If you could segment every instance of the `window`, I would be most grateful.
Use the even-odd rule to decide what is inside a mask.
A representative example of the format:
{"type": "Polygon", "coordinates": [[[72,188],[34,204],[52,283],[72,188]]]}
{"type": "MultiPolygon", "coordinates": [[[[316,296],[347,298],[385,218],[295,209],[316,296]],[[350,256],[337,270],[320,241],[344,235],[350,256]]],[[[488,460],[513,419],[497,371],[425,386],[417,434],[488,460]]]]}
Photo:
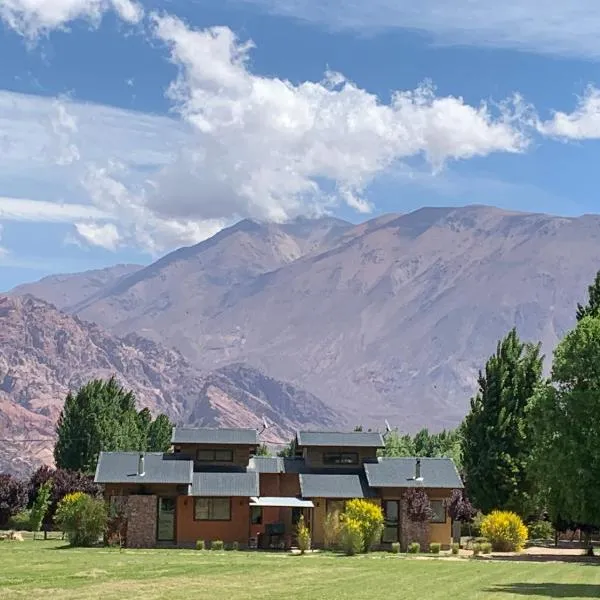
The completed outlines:
{"type": "Polygon", "coordinates": [[[383,505],[384,511],[384,528],[382,534],[382,542],[387,543],[393,543],[399,541],[399,502],[396,500],[386,500],[383,505]]]}
{"type": "Polygon", "coordinates": [[[335,500],[327,499],[326,504],[326,514],[332,514],[336,513],[339,515],[344,512],[345,508],[345,500],[335,500]]]}
{"type": "Polygon", "coordinates": [[[259,506],[252,506],[251,509],[251,524],[254,525],[260,525],[262,524],[262,520],[263,512],[261,507],[259,506]]]}
{"type": "Polygon", "coordinates": [[[444,500],[431,500],[430,502],[433,515],[431,519],[431,523],[446,523],[446,508],[444,500]]]}
{"type": "Polygon", "coordinates": [[[326,465],[358,465],[358,453],[350,452],[329,452],[323,454],[323,463],[326,465]]]}
{"type": "Polygon", "coordinates": [[[231,519],[231,503],[230,498],[221,498],[217,497],[211,498],[204,498],[200,497],[195,499],[194,510],[194,519],[198,521],[225,521],[231,519]]]}
{"type": "Polygon", "coordinates": [[[203,462],[233,462],[233,451],[225,449],[198,449],[197,452],[197,460],[203,462]]]}

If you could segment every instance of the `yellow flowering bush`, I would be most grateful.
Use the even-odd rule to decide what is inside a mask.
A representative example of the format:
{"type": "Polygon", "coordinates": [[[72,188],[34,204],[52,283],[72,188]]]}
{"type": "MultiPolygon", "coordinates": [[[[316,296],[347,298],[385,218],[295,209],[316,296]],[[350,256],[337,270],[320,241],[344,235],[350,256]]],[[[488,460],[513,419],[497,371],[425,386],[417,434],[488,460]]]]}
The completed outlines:
{"type": "Polygon", "coordinates": [[[352,556],[362,551],[364,546],[361,524],[356,519],[348,518],[344,518],[340,536],[341,546],[346,555],[352,556]]]}
{"type": "Polygon", "coordinates": [[[345,510],[342,516],[342,522],[352,521],[358,523],[362,539],[362,552],[368,552],[375,543],[380,539],[384,523],[383,511],[380,506],[371,501],[360,499],[354,499],[347,502],[345,510]]]}
{"type": "Polygon", "coordinates": [[[508,511],[494,511],[484,517],[481,523],[481,535],[487,539],[491,544],[494,551],[504,552],[519,551],[523,548],[528,536],[528,531],[522,520],[516,513],[508,511]]]}
{"type": "Polygon", "coordinates": [[[65,495],[58,504],[55,516],[55,522],[67,536],[72,546],[90,546],[96,544],[106,528],[108,516],[106,506],[103,500],[91,496],[82,492],[76,492],[65,495]]]}

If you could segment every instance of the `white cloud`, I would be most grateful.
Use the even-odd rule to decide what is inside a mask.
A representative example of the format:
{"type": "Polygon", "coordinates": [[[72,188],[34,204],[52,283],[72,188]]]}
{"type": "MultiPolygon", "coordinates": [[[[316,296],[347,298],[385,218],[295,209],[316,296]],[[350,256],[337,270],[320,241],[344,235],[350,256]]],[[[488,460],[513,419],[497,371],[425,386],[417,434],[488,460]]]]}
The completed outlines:
{"type": "Polygon", "coordinates": [[[108,220],[112,217],[93,206],[77,204],[61,203],[14,198],[0,197],[0,220],[29,222],[70,223],[76,220],[88,219],[93,220],[108,220]]]}
{"type": "Polygon", "coordinates": [[[509,48],[555,55],[568,55],[600,58],[600,4],[595,0],[571,0],[549,4],[546,0],[446,0],[371,0],[362,2],[355,0],[236,0],[256,5],[276,14],[291,16],[339,29],[353,29],[362,32],[375,29],[401,28],[421,31],[431,35],[436,42],[446,44],[509,48]]]}
{"type": "Polygon", "coordinates": [[[248,68],[252,42],[241,42],[227,26],[203,30],[192,30],[176,17],[154,17],[155,35],[169,46],[172,62],[181,69],[168,93],[181,117],[193,127],[195,135],[176,160],[155,177],[155,189],[147,190],[146,205],[159,215],[170,218],[224,219],[247,216],[279,221],[303,213],[322,210],[339,200],[360,211],[368,211],[369,203],[362,194],[372,179],[402,159],[424,157],[437,169],[448,160],[484,156],[494,152],[522,152],[529,142],[520,127],[525,121],[520,99],[495,111],[486,105],[470,106],[460,98],[436,96],[433,88],[426,84],[414,90],[395,92],[390,104],[383,104],[378,97],[356,86],[338,73],[328,73],[322,82],[306,82],[296,85],[286,80],[255,75],[248,68]]]}
{"type": "Polygon", "coordinates": [[[545,135],[559,138],[575,140],[596,139],[600,139],[600,90],[593,87],[589,87],[583,97],[580,98],[577,107],[573,112],[569,113],[558,111],[554,113],[552,119],[538,123],[538,130],[545,135]]]}
{"type": "Polygon", "coordinates": [[[0,261],[8,255],[8,250],[4,247],[1,245],[3,228],[2,224],[0,224],[0,261]]]}
{"type": "Polygon", "coordinates": [[[139,22],[143,17],[143,10],[140,4],[132,0],[0,0],[0,18],[21,35],[32,39],[56,29],[64,28],[69,22],[79,19],[84,19],[95,25],[99,23],[104,13],[113,9],[123,20],[134,24],[139,22]]]}
{"type": "Polygon", "coordinates": [[[92,223],[76,223],[75,228],[78,235],[91,245],[101,247],[112,251],[116,250],[121,240],[119,232],[116,226],[111,223],[100,225],[92,223]]]}

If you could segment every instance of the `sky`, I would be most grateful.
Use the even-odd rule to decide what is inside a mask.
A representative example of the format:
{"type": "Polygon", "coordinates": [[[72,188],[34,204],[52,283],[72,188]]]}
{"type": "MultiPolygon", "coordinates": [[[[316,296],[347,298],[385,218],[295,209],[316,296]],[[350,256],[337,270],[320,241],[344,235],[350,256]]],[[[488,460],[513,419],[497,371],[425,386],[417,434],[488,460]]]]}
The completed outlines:
{"type": "Polygon", "coordinates": [[[598,163],[600,143],[600,5],[594,0],[574,0],[551,7],[541,0],[426,0],[416,3],[405,0],[13,0],[0,0],[0,290],[53,273],[82,271],[122,263],[147,263],[178,247],[197,243],[241,218],[282,221],[299,216],[330,214],[357,222],[388,212],[407,212],[423,206],[479,204],[572,216],[600,212],[598,163]]]}

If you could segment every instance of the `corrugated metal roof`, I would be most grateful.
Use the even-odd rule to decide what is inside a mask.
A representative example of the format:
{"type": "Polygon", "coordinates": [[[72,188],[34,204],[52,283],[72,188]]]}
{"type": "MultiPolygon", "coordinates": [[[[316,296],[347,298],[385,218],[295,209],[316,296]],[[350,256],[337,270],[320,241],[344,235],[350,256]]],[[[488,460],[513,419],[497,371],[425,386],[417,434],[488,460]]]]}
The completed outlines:
{"type": "Polygon", "coordinates": [[[304,472],[306,469],[305,461],[301,458],[292,458],[255,456],[251,458],[247,469],[249,471],[254,471],[258,473],[297,473],[304,472]]]}
{"type": "Polygon", "coordinates": [[[194,473],[191,494],[193,496],[212,496],[257,497],[259,494],[259,476],[257,472],[241,473],[220,473],[204,472],[202,473],[194,473]]]}
{"type": "Polygon", "coordinates": [[[342,498],[346,499],[375,497],[374,491],[369,488],[364,475],[354,474],[300,474],[300,486],[302,496],[308,498],[342,498]]]}
{"type": "Polygon", "coordinates": [[[299,431],[297,434],[297,441],[299,446],[334,447],[363,447],[380,448],[384,447],[384,442],[380,433],[376,432],[350,432],[346,433],[340,432],[319,432],[299,431]]]}
{"type": "Polygon", "coordinates": [[[101,484],[115,483],[164,484],[185,484],[190,485],[192,481],[193,461],[182,459],[173,454],[153,453],[144,453],[144,475],[138,475],[139,452],[100,452],[94,482],[101,484]]]}
{"type": "Polygon", "coordinates": [[[421,473],[422,481],[418,482],[414,479],[416,471],[416,457],[408,457],[406,458],[380,458],[377,463],[369,463],[364,465],[369,485],[376,488],[387,487],[403,487],[407,488],[414,487],[444,488],[449,489],[462,488],[463,484],[453,461],[448,458],[420,458],[421,464],[421,473]]]}
{"type": "Polygon", "coordinates": [[[196,428],[190,428],[174,427],[172,437],[172,443],[177,444],[195,443],[200,444],[246,445],[259,445],[258,432],[254,429],[238,429],[196,428]]]}

